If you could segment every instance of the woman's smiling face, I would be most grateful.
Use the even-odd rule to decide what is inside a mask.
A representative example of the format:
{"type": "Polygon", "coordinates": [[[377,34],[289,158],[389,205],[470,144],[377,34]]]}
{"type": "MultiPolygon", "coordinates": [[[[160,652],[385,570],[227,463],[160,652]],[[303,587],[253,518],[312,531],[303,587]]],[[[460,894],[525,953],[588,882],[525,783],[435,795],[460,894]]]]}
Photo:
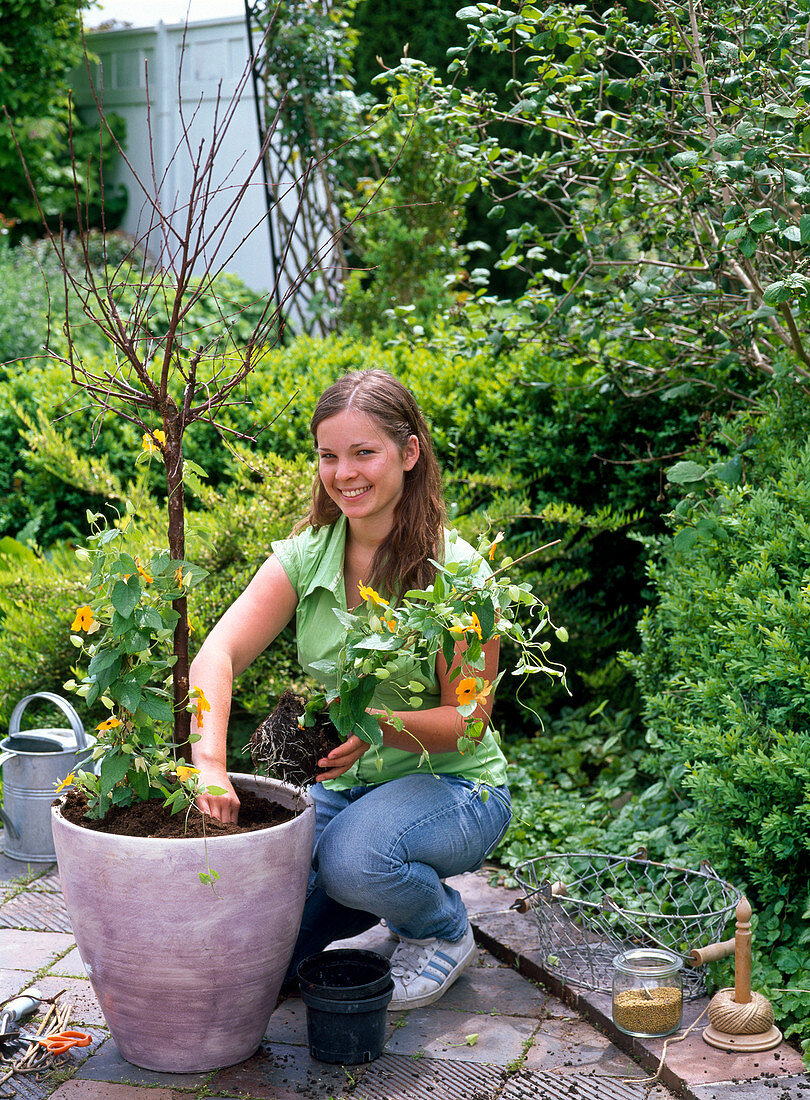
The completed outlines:
{"type": "Polygon", "coordinates": [[[395,508],[402,494],[405,472],[413,468],[419,456],[419,444],[415,436],[411,436],[403,449],[388,435],[376,421],[364,413],[348,409],[321,422],[317,429],[317,448],[319,463],[319,475],[326,492],[351,522],[372,520],[380,526],[383,537],[391,527],[395,508]]]}

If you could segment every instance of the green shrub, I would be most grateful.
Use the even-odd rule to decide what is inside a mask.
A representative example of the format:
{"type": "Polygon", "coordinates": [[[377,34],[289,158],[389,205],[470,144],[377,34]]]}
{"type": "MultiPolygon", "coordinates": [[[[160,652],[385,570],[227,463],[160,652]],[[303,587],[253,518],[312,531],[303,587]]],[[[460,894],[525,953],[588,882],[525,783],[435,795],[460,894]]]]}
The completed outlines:
{"type": "Polygon", "coordinates": [[[44,278],[35,257],[22,245],[11,249],[5,237],[0,237],[0,377],[2,373],[2,365],[11,360],[25,359],[40,354],[47,337],[48,294],[44,278]]]}
{"type": "Polygon", "coordinates": [[[682,771],[682,787],[692,805],[685,815],[696,852],[745,890],[756,912],[757,987],[771,997],[790,1034],[806,1034],[810,1016],[810,886],[810,452],[808,418],[802,394],[783,393],[783,406],[764,419],[750,418],[728,429],[738,445],[712,462],[681,462],[669,474],[685,496],[674,512],[675,534],[663,544],[649,575],[656,599],[641,622],[642,652],[631,663],[643,696],[652,763],[663,773],[682,771]]]}

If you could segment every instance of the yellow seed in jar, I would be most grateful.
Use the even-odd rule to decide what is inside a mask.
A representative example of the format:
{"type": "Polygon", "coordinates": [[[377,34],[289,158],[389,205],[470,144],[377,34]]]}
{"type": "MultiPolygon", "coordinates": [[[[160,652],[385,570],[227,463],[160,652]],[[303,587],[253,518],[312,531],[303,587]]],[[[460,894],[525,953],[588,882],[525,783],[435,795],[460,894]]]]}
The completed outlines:
{"type": "Polygon", "coordinates": [[[629,989],[616,993],[613,1000],[613,1018],[616,1025],[628,1032],[648,1035],[665,1034],[676,1029],[680,1022],[682,1013],[682,995],[680,989],[669,987],[658,987],[651,989],[629,989]]]}

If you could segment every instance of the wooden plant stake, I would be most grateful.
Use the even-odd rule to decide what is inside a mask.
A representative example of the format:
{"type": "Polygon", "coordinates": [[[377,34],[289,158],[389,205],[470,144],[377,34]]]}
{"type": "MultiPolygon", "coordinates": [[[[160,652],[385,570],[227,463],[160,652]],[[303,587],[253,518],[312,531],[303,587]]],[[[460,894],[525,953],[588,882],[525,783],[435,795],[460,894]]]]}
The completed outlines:
{"type": "Polygon", "coordinates": [[[735,987],[720,989],[711,1000],[708,1009],[710,1024],[703,1030],[703,1038],[708,1044],[723,1050],[750,1053],[765,1051],[778,1045],[782,1040],[782,1032],[774,1025],[774,1014],[770,1002],[761,994],[751,991],[751,905],[742,897],[736,909],[736,930],[734,938],[691,951],[691,957],[696,966],[734,954],[735,960],[735,987]]]}

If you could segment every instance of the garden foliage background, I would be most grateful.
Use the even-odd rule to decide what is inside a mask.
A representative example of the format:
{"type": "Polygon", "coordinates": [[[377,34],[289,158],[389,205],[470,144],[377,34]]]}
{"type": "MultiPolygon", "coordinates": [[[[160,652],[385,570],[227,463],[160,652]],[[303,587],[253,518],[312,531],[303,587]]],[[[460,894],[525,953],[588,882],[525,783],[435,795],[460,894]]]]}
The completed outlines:
{"type": "MultiPolygon", "coordinates": [[[[366,129],[334,154],[337,199],[349,219],[388,171],[377,207],[355,225],[346,242],[354,269],[327,338],[291,335],[265,354],[246,403],[228,410],[229,424],[242,431],[266,424],[257,446],[224,446],[213,431],[188,435],[185,455],[209,475],[192,486],[187,556],[211,572],[190,608],[197,642],[306,507],[313,466],[306,423],[316,394],[347,368],[385,366],[412,388],[433,426],[453,521],[465,535],[504,530],[510,555],[555,542],[522,566],[570,634],[550,655],[569,666],[569,692],[503,685],[495,713],[512,767],[515,819],[496,856],[507,874],[520,860],[552,850],[631,853],[642,843],[653,858],[694,866],[703,858],[745,890],[755,909],[755,985],[769,996],[788,1035],[802,1042],[810,1024],[810,654],[810,470],[807,325],[808,180],[808,2],[583,5],[476,3],[455,13],[430,0],[409,6],[409,50],[392,52],[391,5],[365,1],[332,5],[335,26],[345,28],[340,69],[346,110],[366,129]]],[[[75,663],[68,627],[83,594],[84,568],[71,549],[87,533],[86,509],[115,512],[126,498],[138,500],[143,545],[160,538],[162,500],[156,470],[136,461],[142,442],[124,421],[92,417],[64,369],[40,349],[64,350],[62,284],[32,225],[30,197],[20,181],[5,175],[0,207],[7,228],[0,249],[0,720],[31,689],[60,690],[75,663]]],[[[10,96],[36,82],[0,85],[19,133],[48,133],[48,153],[29,160],[53,220],[69,209],[70,158],[65,149],[65,73],[75,58],[78,5],[64,3],[64,56],[48,95],[10,96]]],[[[234,753],[286,685],[298,685],[292,638],[284,637],[241,678],[236,688],[234,753]]],[[[204,292],[196,306],[201,329],[229,312],[248,333],[260,306],[249,288],[225,277],[204,292]]],[[[103,364],[110,351],[88,328],[75,337],[82,357],[103,364]]],[[[290,3],[287,14],[300,38],[310,32],[305,5],[290,3]]],[[[15,160],[6,132],[0,139],[0,165],[15,160]]]]}

